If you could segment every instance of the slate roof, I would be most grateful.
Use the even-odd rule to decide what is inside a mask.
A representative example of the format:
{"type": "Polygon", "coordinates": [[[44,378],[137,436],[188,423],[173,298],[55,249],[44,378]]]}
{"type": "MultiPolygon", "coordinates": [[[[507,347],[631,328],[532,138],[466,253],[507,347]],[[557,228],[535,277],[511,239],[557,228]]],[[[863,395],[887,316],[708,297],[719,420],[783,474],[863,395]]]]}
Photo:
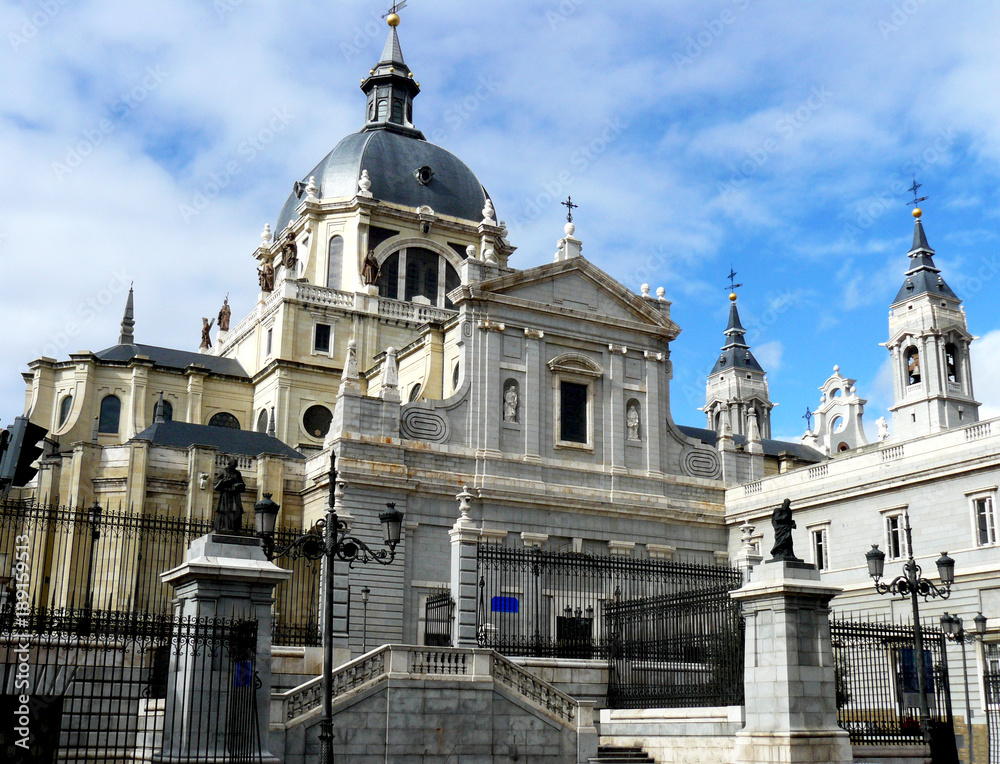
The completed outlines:
{"type": "Polygon", "coordinates": [[[732,368],[741,369],[748,369],[764,373],[764,371],[750,350],[744,336],[745,330],[741,323],[735,301],[731,305],[729,320],[725,333],[727,340],[710,373],[715,374],[732,368]]]}
{"type": "Polygon", "coordinates": [[[249,376],[238,360],[173,349],[139,344],[119,344],[98,352],[95,354],[100,360],[116,362],[127,362],[140,355],[148,357],[155,365],[159,367],[183,370],[192,365],[201,365],[212,373],[248,379],[249,376]]]}
{"type": "Polygon", "coordinates": [[[276,438],[264,433],[171,421],[156,422],[150,427],[135,436],[134,440],[148,441],[154,445],[182,448],[194,446],[216,447],[222,453],[240,456],[256,457],[265,454],[300,460],[306,459],[303,455],[276,438]]]}
{"type": "Polygon", "coordinates": [[[940,269],[936,268],[933,261],[934,250],[929,246],[920,218],[916,219],[912,247],[908,254],[910,261],[905,280],[893,302],[895,304],[920,294],[932,294],[946,296],[955,300],[959,299],[940,275],[940,269]]]}
{"type": "MultiPolygon", "coordinates": [[[[787,452],[799,461],[814,463],[824,461],[827,457],[816,449],[801,443],[789,442],[762,438],[761,443],[765,456],[777,457],[783,452],[787,452]]],[[[686,435],[700,440],[707,445],[716,447],[718,436],[715,431],[708,429],[677,425],[679,429],[686,435]]],[[[733,434],[734,443],[738,446],[745,446],[748,441],[745,436],[733,434]]]]}

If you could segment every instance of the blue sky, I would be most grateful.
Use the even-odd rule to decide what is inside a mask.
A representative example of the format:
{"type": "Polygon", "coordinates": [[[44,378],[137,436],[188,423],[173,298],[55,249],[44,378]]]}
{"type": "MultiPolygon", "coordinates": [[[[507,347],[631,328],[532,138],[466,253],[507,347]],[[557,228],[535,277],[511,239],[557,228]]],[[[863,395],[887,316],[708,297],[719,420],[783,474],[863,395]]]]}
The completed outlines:
{"type": "MultiPolygon", "coordinates": [[[[991,3],[905,0],[852,3],[745,0],[612,4],[583,0],[481,4],[412,0],[399,30],[404,53],[422,86],[413,119],[429,138],[462,157],[483,180],[518,249],[511,264],[522,269],[550,261],[565,218],[557,202],[572,193],[584,255],[636,292],[643,282],[665,289],[682,332],[673,346],[672,412],[679,424],[701,424],[705,377],[723,340],[729,266],[738,272],[741,314],[756,355],[768,372],[776,437],[797,438],[834,364],[857,381],[870,431],[891,402],[886,349],[888,306],[902,281],[913,226],[905,190],[915,176],[923,184],[925,228],[943,274],[964,301],[974,348],[974,382],[985,416],[1000,415],[1000,316],[994,307],[1000,269],[997,186],[1000,169],[1000,76],[995,52],[1000,16],[991,3]]],[[[5,423],[23,412],[25,364],[34,357],[100,349],[115,343],[128,282],[135,281],[138,342],[197,349],[202,315],[213,316],[228,291],[236,321],[251,309],[257,293],[253,253],[265,221],[273,224],[291,186],[364,118],[360,79],[377,59],[386,35],[383,3],[302,1],[294,4],[223,0],[157,2],[2,0],[0,9],[0,243],[4,286],[0,415],[5,423]]]]}

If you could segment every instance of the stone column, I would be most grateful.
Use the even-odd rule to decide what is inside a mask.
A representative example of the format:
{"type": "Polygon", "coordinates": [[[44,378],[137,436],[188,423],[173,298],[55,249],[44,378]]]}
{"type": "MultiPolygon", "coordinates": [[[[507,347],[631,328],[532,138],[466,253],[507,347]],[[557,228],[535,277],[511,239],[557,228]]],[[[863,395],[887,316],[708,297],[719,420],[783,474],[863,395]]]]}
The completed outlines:
{"type": "Polygon", "coordinates": [[[809,564],[770,561],[754,570],[756,580],[731,593],[733,599],[741,603],[746,620],[744,681],[746,725],[737,735],[733,761],[742,764],[794,764],[810,762],[826,762],[832,764],[853,764],[853,755],[848,733],[837,725],[834,667],[829,622],[829,603],[842,589],[820,583],[820,573],[809,564]]]}
{"type": "MultiPolygon", "coordinates": [[[[160,575],[163,581],[175,589],[174,613],[196,622],[200,619],[244,619],[257,621],[256,677],[261,681],[256,693],[257,721],[261,743],[261,762],[278,762],[268,751],[268,739],[271,686],[271,613],[274,586],[293,575],[267,560],[257,538],[210,533],[192,542],[185,563],[160,575]]],[[[156,760],[166,762],[227,761],[228,691],[233,680],[225,647],[220,646],[214,651],[182,637],[171,653],[168,692],[164,715],[163,750],[156,760]],[[206,692],[204,688],[226,688],[227,692],[206,692]],[[213,674],[225,671],[221,678],[213,674]]]]}
{"type": "Polygon", "coordinates": [[[543,374],[541,360],[541,347],[544,334],[541,330],[525,328],[524,332],[526,340],[526,368],[524,389],[522,394],[523,408],[523,423],[525,442],[525,450],[524,461],[540,462],[540,435],[544,428],[541,419],[541,404],[547,388],[547,377],[543,374]]]}
{"type": "Polygon", "coordinates": [[[478,647],[477,632],[477,606],[478,588],[476,555],[479,533],[470,516],[471,504],[475,497],[467,486],[456,497],[459,502],[460,516],[449,533],[451,540],[451,594],[455,601],[454,647],[478,647]]]}

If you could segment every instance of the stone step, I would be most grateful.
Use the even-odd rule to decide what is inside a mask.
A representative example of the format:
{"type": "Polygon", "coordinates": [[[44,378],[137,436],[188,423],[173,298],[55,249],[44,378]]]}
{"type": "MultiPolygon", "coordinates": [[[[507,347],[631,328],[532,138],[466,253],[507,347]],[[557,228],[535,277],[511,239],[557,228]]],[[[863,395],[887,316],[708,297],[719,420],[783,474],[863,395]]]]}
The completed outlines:
{"type": "Polygon", "coordinates": [[[630,748],[611,746],[600,746],[598,750],[598,756],[588,759],[591,764],[651,764],[655,761],[645,751],[640,748],[630,748]]]}

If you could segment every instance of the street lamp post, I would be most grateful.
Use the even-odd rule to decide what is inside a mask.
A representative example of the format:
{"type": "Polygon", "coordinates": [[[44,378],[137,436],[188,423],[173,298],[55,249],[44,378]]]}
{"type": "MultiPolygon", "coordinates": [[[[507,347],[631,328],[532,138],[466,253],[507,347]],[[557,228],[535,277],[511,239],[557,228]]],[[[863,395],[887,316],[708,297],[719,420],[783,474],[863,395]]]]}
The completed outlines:
{"type": "Polygon", "coordinates": [[[88,574],[86,587],[85,610],[85,622],[89,628],[92,617],[93,603],[93,571],[95,564],[95,559],[100,533],[100,523],[102,508],[96,499],[87,510],[87,519],[91,532],[91,541],[88,566],[88,574]]]}
{"type": "Polygon", "coordinates": [[[920,623],[918,596],[926,600],[937,597],[948,599],[953,581],[955,562],[945,551],[936,562],[941,583],[940,587],[922,576],[922,570],[913,557],[912,538],[908,512],[904,512],[906,548],[908,558],[903,567],[904,573],[888,583],[881,582],[886,554],[875,545],[865,554],[869,573],[879,594],[889,594],[911,599],[914,634],[915,668],[919,695],[919,718],[922,737],[926,744],[930,745],[930,715],[923,657],[923,637],[920,623]]]}
{"type": "Polygon", "coordinates": [[[335,452],[331,451],[330,486],[328,507],[325,517],[319,520],[313,530],[298,537],[285,546],[275,548],[274,533],[279,507],[268,494],[254,506],[257,535],[261,538],[265,555],[269,561],[286,556],[292,559],[302,557],[312,560],[324,560],[323,682],[322,715],[320,723],[321,764],[333,764],[332,680],[333,668],[333,642],[332,625],[334,614],[334,561],[340,560],[352,567],[356,562],[388,565],[394,560],[396,547],[400,542],[403,513],[396,510],[393,503],[387,503],[388,511],[378,515],[384,531],[384,543],[389,549],[374,550],[358,537],[349,536],[347,523],[338,517],[337,509],[341,506],[345,482],[338,480],[335,452]]]}
{"type": "Polygon", "coordinates": [[[367,654],[367,616],[368,604],[371,590],[368,586],[364,586],[361,591],[361,596],[363,604],[363,647],[362,652],[367,654]]]}
{"type": "Polygon", "coordinates": [[[968,727],[969,741],[969,764],[974,764],[974,736],[968,678],[967,662],[965,644],[979,640],[981,642],[986,632],[987,620],[980,611],[974,619],[975,630],[971,633],[965,631],[963,620],[960,616],[953,616],[946,612],[940,618],[942,630],[948,640],[959,643],[961,647],[966,713],[966,723],[968,727]]]}

